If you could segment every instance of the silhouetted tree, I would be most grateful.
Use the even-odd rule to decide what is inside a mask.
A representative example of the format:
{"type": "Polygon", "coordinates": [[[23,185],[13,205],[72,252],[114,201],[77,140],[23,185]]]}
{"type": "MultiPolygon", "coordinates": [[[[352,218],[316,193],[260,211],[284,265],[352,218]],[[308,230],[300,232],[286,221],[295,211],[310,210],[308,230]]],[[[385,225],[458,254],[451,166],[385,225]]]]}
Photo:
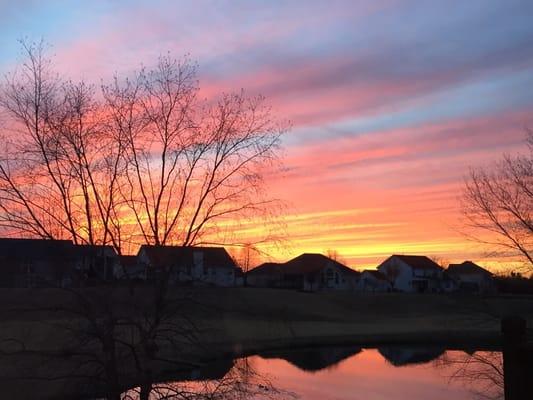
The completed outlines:
{"type": "Polygon", "coordinates": [[[328,249],[326,252],[326,256],[329,258],[342,264],[346,264],[346,260],[341,256],[337,250],[333,249],[328,249]]]}
{"type": "Polygon", "coordinates": [[[465,223],[469,229],[467,233],[468,237],[480,243],[490,246],[495,250],[501,250],[504,254],[520,257],[529,269],[533,269],[533,133],[529,132],[527,138],[528,152],[516,156],[506,155],[500,161],[488,168],[482,168],[472,169],[466,179],[461,205],[465,223]]]}
{"type": "Polygon", "coordinates": [[[450,263],[449,260],[444,257],[438,256],[430,256],[429,258],[438,265],[442,268],[446,269],[450,263]]]}
{"type": "Polygon", "coordinates": [[[199,99],[195,65],[186,59],[178,61],[168,56],[160,57],[154,69],[144,68],[129,78],[115,77],[113,83],[101,86],[100,95],[94,86],[62,80],[53,70],[42,44],[22,44],[27,58],[18,70],[8,75],[0,93],[0,105],[6,112],[10,132],[3,132],[3,148],[0,152],[0,225],[13,233],[35,237],[72,239],[75,243],[110,244],[120,252],[126,245],[147,243],[156,245],[177,244],[186,246],[208,242],[224,241],[229,232],[221,227],[224,221],[236,222],[271,215],[277,203],[264,194],[264,168],[277,162],[280,137],[286,128],[275,119],[261,96],[246,97],[243,92],[223,95],[210,103],[199,99]]]}
{"type": "MultiPolygon", "coordinates": [[[[243,92],[223,95],[210,103],[199,99],[195,65],[188,60],[176,61],[168,56],[160,57],[154,69],[144,68],[129,78],[117,77],[98,91],[94,86],[66,81],[55,74],[43,44],[23,44],[26,59],[17,71],[8,75],[0,91],[0,105],[8,118],[0,152],[0,227],[11,234],[50,239],[69,239],[78,244],[112,245],[119,253],[140,244],[193,246],[208,243],[225,243],[231,239],[231,229],[246,220],[263,221],[277,211],[277,202],[268,198],[264,190],[265,169],[277,163],[280,138],[285,129],[273,116],[262,97],[246,97],[243,92]]],[[[92,365],[91,373],[104,385],[107,399],[120,399],[122,387],[121,380],[125,373],[136,375],[141,383],[140,399],[148,399],[152,390],[154,364],[181,365],[180,352],[185,343],[200,345],[199,330],[188,312],[196,300],[184,292],[175,293],[168,287],[172,271],[166,269],[151,287],[136,287],[129,281],[129,289],[108,287],[104,290],[58,289],[68,294],[68,300],[53,307],[39,305],[35,312],[57,313],[58,336],[67,333],[72,344],[66,351],[83,366],[92,365]],[[172,348],[170,357],[163,347],[172,348]]]]}
{"type": "Polygon", "coordinates": [[[256,265],[258,265],[260,256],[262,253],[258,247],[252,243],[249,242],[235,248],[232,252],[232,256],[234,260],[238,267],[242,270],[243,274],[243,283],[246,287],[247,283],[247,273],[256,265]]]}

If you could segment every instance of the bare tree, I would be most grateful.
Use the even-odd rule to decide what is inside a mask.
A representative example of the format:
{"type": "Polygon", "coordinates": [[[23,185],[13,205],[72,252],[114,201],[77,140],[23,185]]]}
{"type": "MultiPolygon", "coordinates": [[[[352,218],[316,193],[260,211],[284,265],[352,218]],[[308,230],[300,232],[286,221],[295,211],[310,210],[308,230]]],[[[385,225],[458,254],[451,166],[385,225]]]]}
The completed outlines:
{"type": "Polygon", "coordinates": [[[199,99],[195,65],[188,60],[177,61],[168,56],[160,57],[154,69],[143,68],[131,78],[116,77],[112,83],[101,87],[101,96],[96,96],[96,89],[88,84],[64,82],[53,72],[50,60],[46,58],[44,44],[22,44],[27,58],[19,70],[7,76],[0,95],[0,104],[9,116],[11,131],[3,134],[4,148],[0,155],[0,225],[15,234],[46,238],[68,238],[76,243],[111,244],[120,252],[124,247],[145,243],[159,245],[172,244],[191,245],[212,242],[224,243],[230,233],[229,224],[270,215],[275,209],[276,201],[268,198],[264,190],[264,175],[267,167],[276,163],[280,137],[287,127],[275,119],[262,96],[246,97],[243,92],[223,95],[217,100],[207,102],[199,99]]]}
{"type": "MultiPolygon", "coordinates": [[[[98,89],[88,84],[64,81],[54,73],[43,44],[22,43],[26,59],[17,71],[7,76],[0,90],[0,107],[6,112],[8,131],[1,132],[4,148],[0,149],[0,228],[11,234],[49,239],[71,239],[75,244],[111,245],[120,253],[142,244],[191,246],[209,243],[227,244],[239,223],[267,218],[276,212],[277,201],[269,198],[264,191],[264,174],[277,163],[280,138],[286,128],[272,114],[263,97],[246,97],[243,92],[222,95],[219,99],[204,101],[199,99],[195,65],[188,60],[177,61],[168,56],[159,58],[154,69],[144,68],[129,78],[116,77],[113,82],[98,89]]],[[[63,332],[68,332],[76,344],[71,353],[98,368],[98,379],[105,383],[106,398],[119,399],[121,391],[121,371],[129,365],[141,382],[140,399],[148,399],[152,390],[154,364],[177,365],[183,344],[196,342],[198,329],[184,308],[194,300],[173,294],[169,287],[170,270],[165,270],[153,287],[107,288],[103,290],[60,289],[69,294],[69,301],[46,311],[59,313],[63,332]]]]}
{"type": "Polygon", "coordinates": [[[231,252],[232,253],[232,257],[237,265],[241,270],[243,274],[243,282],[244,286],[247,286],[247,273],[255,266],[259,264],[260,257],[263,254],[259,248],[254,244],[250,242],[247,242],[240,246],[234,246],[231,252]]]}
{"type": "Polygon", "coordinates": [[[518,257],[523,260],[528,269],[533,269],[533,133],[529,132],[527,138],[528,152],[518,155],[504,155],[500,161],[489,168],[472,169],[466,179],[461,205],[465,223],[468,229],[467,236],[476,241],[490,247],[493,254],[505,255],[518,257]]]}
{"type": "Polygon", "coordinates": [[[121,249],[120,226],[121,222],[117,214],[119,178],[124,168],[122,145],[105,129],[105,121],[101,116],[101,108],[94,98],[95,88],[82,82],[78,84],[62,81],[53,73],[50,60],[45,57],[45,48],[43,44],[23,44],[26,60],[18,70],[8,75],[0,93],[0,106],[7,112],[10,131],[1,132],[4,146],[0,154],[0,226],[12,234],[51,239],[63,238],[70,239],[77,243],[100,244],[112,244],[117,250],[121,249]]]}
{"type": "Polygon", "coordinates": [[[446,269],[450,263],[448,259],[444,257],[434,255],[429,257],[431,260],[441,267],[441,268],[446,269]]]}
{"type": "Polygon", "coordinates": [[[329,258],[342,264],[346,264],[346,260],[341,256],[337,250],[333,249],[330,249],[326,250],[326,256],[329,258]]]}
{"type": "Polygon", "coordinates": [[[500,352],[481,352],[477,351],[472,354],[457,352],[447,352],[433,363],[437,368],[444,369],[448,371],[450,381],[458,381],[471,388],[471,391],[481,398],[494,400],[503,398],[504,379],[503,360],[500,352]]]}

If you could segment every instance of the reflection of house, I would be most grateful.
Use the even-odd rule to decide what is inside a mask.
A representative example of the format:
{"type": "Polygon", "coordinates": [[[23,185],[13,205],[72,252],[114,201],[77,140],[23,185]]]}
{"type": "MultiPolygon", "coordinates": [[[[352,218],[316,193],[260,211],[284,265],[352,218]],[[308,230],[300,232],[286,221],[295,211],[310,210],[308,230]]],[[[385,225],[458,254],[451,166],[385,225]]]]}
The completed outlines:
{"type": "Polygon", "coordinates": [[[276,263],[268,262],[262,264],[251,270],[246,273],[246,281],[248,286],[255,287],[280,287],[281,285],[282,277],[281,272],[282,264],[276,263]]]}
{"type": "Polygon", "coordinates": [[[270,351],[258,354],[263,358],[269,359],[274,358],[283,359],[300,369],[305,371],[314,372],[329,368],[338,364],[342,361],[351,357],[357,354],[362,350],[358,347],[346,347],[325,347],[282,350],[270,351]]]}
{"type": "Polygon", "coordinates": [[[479,293],[491,292],[495,290],[495,285],[492,273],[470,261],[466,261],[460,264],[450,264],[446,272],[451,277],[457,282],[458,288],[461,291],[479,293]]]}
{"type": "Polygon", "coordinates": [[[137,256],[140,262],[146,266],[148,280],[157,279],[168,274],[169,283],[198,283],[211,284],[217,286],[234,286],[237,267],[234,261],[223,247],[198,247],[164,246],[142,245],[137,256]]]}
{"type": "Polygon", "coordinates": [[[115,271],[119,263],[119,259],[118,255],[112,246],[94,245],[74,245],[72,249],[74,260],[74,266],[77,271],[79,271],[87,282],[96,284],[104,282],[109,282],[113,280],[115,271]]]}
{"type": "Polygon", "coordinates": [[[403,347],[391,346],[389,347],[382,347],[378,348],[379,353],[390,363],[395,366],[402,366],[412,364],[422,364],[427,363],[439,357],[446,351],[440,348],[420,348],[416,347],[412,348],[408,347],[403,347]]]}
{"type": "Polygon", "coordinates": [[[443,275],[443,268],[425,256],[401,255],[392,255],[376,268],[387,277],[395,290],[406,292],[436,292],[441,290],[441,283],[443,275]]]}
{"type": "Polygon", "coordinates": [[[367,292],[386,292],[391,290],[391,285],[386,276],[377,270],[364,270],[360,275],[358,288],[361,290],[367,292]]]}
{"type": "Polygon", "coordinates": [[[72,242],[67,240],[18,239],[0,238],[0,287],[9,287],[70,286],[75,278],[72,268],[72,242]]]}

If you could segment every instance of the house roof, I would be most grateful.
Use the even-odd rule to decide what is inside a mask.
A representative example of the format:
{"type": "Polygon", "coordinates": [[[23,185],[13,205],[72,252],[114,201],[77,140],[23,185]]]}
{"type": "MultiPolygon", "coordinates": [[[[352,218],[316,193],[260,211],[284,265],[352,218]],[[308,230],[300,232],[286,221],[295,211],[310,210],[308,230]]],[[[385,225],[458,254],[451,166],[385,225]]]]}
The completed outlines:
{"type": "Polygon", "coordinates": [[[327,266],[332,265],[340,269],[347,274],[359,275],[358,272],[326,256],[322,254],[312,253],[304,253],[283,264],[283,272],[287,274],[315,273],[321,270],[327,266]]]}
{"type": "Polygon", "coordinates": [[[272,274],[276,273],[276,274],[281,272],[281,267],[283,264],[271,262],[268,262],[261,264],[247,272],[247,274],[252,274],[250,275],[259,274],[266,274],[264,275],[272,274]]]}
{"type": "Polygon", "coordinates": [[[427,270],[442,270],[442,268],[436,263],[426,256],[410,255],[393,255],[392,257],[398,258],[410,266],[414,269],[427,270]]]}
{"type": "Polygon", "coordinates": [[[6,260],[16,260],[20,261],[27,260],[34,260],[45,261],[56,260],[59,258],[63,260],[72,256],[73,243],[69,240],[57,240],[35,239],[7,238],[0,238],[0,258],[6,260]]]}
{"type": "Polygon", "coordinates": [[[73,245],[73,252],[76,256],[81,257],[85,257],[100,256],[106,253],[109,255],[118,256],[118,255],[113,247],[109,245],[95,245],[82,244],[78,245],[73,245]]]}
{"type": "Polygon", "coordinates": [[[377,270],[368,270],[368,269],[363,271],[363,274],[369,274],[375,278],[375,279],[388,282],[388,280],[386,276],[384,274],[377,270]]]}
{"type": "Polygon", "coordinates": [[[457,274],[481,274],[488,275],[492,276],[492,273],[471,261],[466,261],[460,264],[450,264],[448,267],[447,272],[452,275],[457,274]]]}
{"type": "Polygon", "coordinates": [[[327,266],[332,265],[340,269],[347,274],[359,275],[360,273],[324,255],[316,253],[304,253],[284,263],[266,262],[249,271],[248,274],[265,274],[263,275],[284,273],[285,274],[305,274],[318,272],[327,266]]]}
{"type": "Polygon", "coordinates": [[[223,247],[196,247],[168,246],[142,245],[138,253],[144,252],[148,258],[152,266],[161,267],[175,265],[194,265],[194,254],[203,253],[203,266],[214,268],[235,268],[236,266],[234,261],[228,253],[223,247]]]}

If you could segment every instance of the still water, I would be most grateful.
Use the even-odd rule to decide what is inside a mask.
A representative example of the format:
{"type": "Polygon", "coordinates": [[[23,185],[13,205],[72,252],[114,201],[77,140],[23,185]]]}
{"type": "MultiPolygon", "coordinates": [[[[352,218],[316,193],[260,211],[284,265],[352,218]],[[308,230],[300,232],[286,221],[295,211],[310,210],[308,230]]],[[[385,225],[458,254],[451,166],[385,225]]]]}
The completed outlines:
{"type": "Polygon", "coordinates": [[[336,355],[333,349],[305,353],[296,351],[284,357],[265,358],[260,356],[253,356],[250,361],[257,373],[268,377],[275,386],[294,394],[299,398],[313,400],[325,399],[332,400],[363,399],[369,400],[396,399],[414,400],[421,399],[445,400],[453,399],[460,400],[484,398],[503,399],[503,381],[501,352],[476,352],[471,354],[461,351],[445,351],[438,349],[400,348],[389,347],[378,349],[362,349],[350,355],[346,352],[343,358],[342,349],[337,349],[336,355]]]}
{"type": "MultiPolygon", "coordinates": [[[[234,360],[221,360],[203,368],[190,371],[188,376],[184,376],[178,381],[154,385],[151,398],[183,398],[185,393],[197,393],[197,398],[228,399],[288,399],[333,400],[362,399],[367,400],[398,399],[412,400],[425,399],[439,400],[504,399],[502,353],[493,351],[455,350],[421,347],[399,347],[363,348],[353,347],[329,347],[272,351],[234,360]]],[[[136,398],[134,389],[126,393],[126,398],[136,398]]]]}

